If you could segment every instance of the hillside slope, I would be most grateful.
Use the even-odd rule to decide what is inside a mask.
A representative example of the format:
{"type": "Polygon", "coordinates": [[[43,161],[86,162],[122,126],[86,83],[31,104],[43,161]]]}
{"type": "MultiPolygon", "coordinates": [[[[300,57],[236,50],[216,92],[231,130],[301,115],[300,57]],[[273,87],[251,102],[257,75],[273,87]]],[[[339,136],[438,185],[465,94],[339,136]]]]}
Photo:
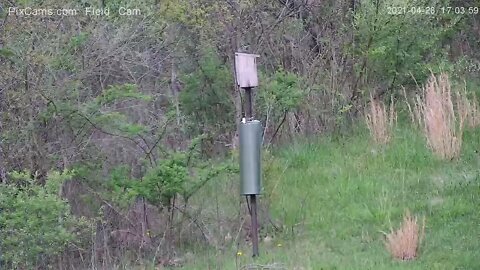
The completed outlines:
{"type": "Polygon", "coordinates": [[[423,139],[410,129],[399,130],[392,143],[385,147],[375,146],[365,134],[341,139],[323,138],[316,142],[300,143],[273,152],[264,163],[265,170],[263,203],[269,203],[271,215],[282,223],[283,231],[275,235],[273,240],[260,243],[260,257],[254,260],[250,257],[251,249],[248,245],[235,246],[223,251],[197,251],[183,269],[480,269],[479,255],[480,215],[478,208],[480,201],[480,130],[465,132],[464,145],[460,160],[442,161],[432,156],[423,139]],[[416,260],[405,262],[393,260],[384,245],[385,234],[398,227],[406,209],[419,218],[419,224],[425,216],[425,236],[416,260]]]}

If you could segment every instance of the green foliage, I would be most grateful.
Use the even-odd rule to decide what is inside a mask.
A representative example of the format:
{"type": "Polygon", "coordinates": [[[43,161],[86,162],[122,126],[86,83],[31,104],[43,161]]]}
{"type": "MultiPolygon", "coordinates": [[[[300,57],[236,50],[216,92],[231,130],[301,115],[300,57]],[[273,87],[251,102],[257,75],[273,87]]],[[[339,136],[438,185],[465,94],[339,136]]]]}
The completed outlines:
{"type": "Polygon", "coordinates": [[[204,126],[215,127],[213,132],[223,131],[227,128],[232,126],[234,111],[234,107],[230,93],[232,89],[233,82],[231,73],[225,64],[221,63],[217,55],[213,52],[209,51],[203,55],[199,63],[199,68],[195,71],[183,77],[185,83],[185,87],[180,95],[180,100],[183,111],[190,120],[191,125],[190,128],[195,135],[201,134],[205,131],[204,126]]]}
{"type": "MultiPolygon", "coordinates": [[[[144,125],[132,122],[126,114],[118,111],[110,110],[108,108],[118,102],[134,100],[147,102],[151,100],[151,96],[140,93],[135,84],[125,84],[121,85],[112,85],[106,88],[102,94],[82,104],[76,104],[68,100],[56,100],[48,103],[46,109],[39,114],[45,122],[58,118],[68,118],[70,126],[81,129],[85,126],[86,121],[90,127],[102,128],[112,132],[132,137],[146,132],[149,129],[144,125]]],[[[71,85],[70,98],[68,99],[75,100],[81,86],[79,82],[74,81],[71,85]]]]}
{"type": "Polygon", "coordinates": [[[55,70],[60,70],[72,72],[75,72],[76,68],[75,63],[72,56],[68,54],[63,54],[53,58],[50,63],[50,67],[55,70]]]}
{"type": "Polygon", "coordinates": [[[88,40],[89,36],[89,34],[85,32],[82,32],[77,35],[73,36],[70,40],[69,44],[68,45],[69,49],[73,52],[79,49],[85,45],[88,40]]]}
{"type": "Polygon", "coordinates": [[[36,179],[32,179],[29,173],[23,172],[14,172],[10,174],[13,181],[7,184],[0,184],[0,233],[1,237],[0,248],[2,252],[2,260],[13,268],[31,267],[44,256],[46,258],[57,255],[65,249],[67,245],[75,240],[75,236],[71,230],[74,224],[80,229],[81,225],[70,213],[68,204],[59,196],[61,185],[73,176],[73,172],[67,171],[62,173],[56,172],[49,173],[45,185],[39,185],[36,179]]]}
{"type": "Polygon", "coordinates": [[[111,180],[109,184],[117,201],[127,200],[130,201],[139,197],[143,197],[150,203],[158,207],[170,207],[175,197],[179,195],[186,201],[208,182],[221,174],[237,171],[235,166],[228,162],[214,165],[209,162],[203,162],[199,160],[199,153],[197,149],[202,137],[193,140],[189,150],[185,152],[173,152],[148,171],[142,179],[128,179],[127,167],[120,167],[113,171],[111,180]]]}
{"type": "Polygon", "coordinates": [[[305,86],[302,81],[302,78],[291,72],[285,71],[280,69],[270,76],[261,73],[260,79],[262,82],[255,93],[258,95],[256,106],[258,109],[257,115],[262,115],[269,121],[273,120],[275,122],[282,123],[281,119],[285,117],[288,112],[298,109],[303,99],[307,93],[304,88],[305,86]]]}
{"type": "Polygon", "coordinates": [[[145,175],[141,181],[137,182],[136,189],[136,193],[140,196],[146,198],[151,203],[158,206],[169,206],[172,200],[176,194],[183,193],[185,189],[185,184],[187,180],[188,173],[186,165],[186,155],[182,153],[178,153],[173,155],[169,158],[161,161],[156,167],[152,169],[145,175]]]}
{"type": "Polygon", "coordinates": [[[144,132],[148,129],[144,126],[139,124],[129,122],[127,116],[121,113],[117,112],[109,112],[107,113],[103,113],[99,115],[94,118],[96,124],[101,126],[110,130],[120,131],[121,133],[126,135],[133,136],[144,132]]]}
{"type": "Polygon", "coordinates": [[[112,112],[105,111],[105,108],[118,102],[130,100],[151,101],[151,96],[139,92],[135,84],[123,84],[121,85],[111,85],[105,89],[103,93],[95,98],[92,102],[85,104],[81,110],[88,116],[91,122],[100,127],[104,127],[112,131],[116,131],[128,136],[134,136],[147,131],[147,127],[136,123],[132,123],[125,114],[117,111],[110,111],[112,112]]]}
{"type": "Polygon", "coordinates": [[[213,9],[201,5],[201,1],[174,0],[165,0],[160,7],[160,11],[168,20],[176,23],[180,23],[189,27],[193,27],[200,30],[204,26],[206,26],[207,22],[208,11],[210,11],[213,9]]]}
{"type": "Polygon", "coordinates": [[[459,16],[446,15],[438,11],[440,7],[446,3],[438,3],[433,5],[428,1],[411,1],[398,5],[406,8],[406,12],[394,15],[389,10],[393,5],[389,3],[380,1],[363,1],[354,16],[355,40],[353,44],[353,55],[359,59],[355,66],[357,76],[364,75],[369,85],[380,85],[384,88],[389,87],[396,88],[400,85],[410,85],[415,86],[415,80],[422,82],[429,76],[431,72],[448,71],[452,69],[453,65],[447,58],[447,47],[444,45],[458,29],[459,16]],[[421,15],[410,12],[416,7],[432,7],[437,8],[437,15],[421,15]]]}
{"type": "Polygon", "coordinates": [[[261,105],[264,111],[268,107],[281,111],[288,111],[297,108],[305,94],[305,92],[302,88],[302,82],[300,77],[293,73],[282,70],[277,70],[271,77],[263,76],[261,77],[262,83],[258,90],[260,107],[261,105]]]}
{"type": "Polygon", "coordinates": [[[139,92],[137,86],[134,84],[127,84],[120,85],[111,85],[105,89],[101,96],[97,96],[96,100],[100,105],[104,105],[111,104],[117,101],[123,100],[134,99],[147,101],[151,101],[151,97],[143,94],[139,92]]]}
{"type": "Polygon", "coordinates": [[[0,57],[6,59],[8,59],[14,56],[16,54],[13,51],[7,48],[0,48],[0,57]]]}

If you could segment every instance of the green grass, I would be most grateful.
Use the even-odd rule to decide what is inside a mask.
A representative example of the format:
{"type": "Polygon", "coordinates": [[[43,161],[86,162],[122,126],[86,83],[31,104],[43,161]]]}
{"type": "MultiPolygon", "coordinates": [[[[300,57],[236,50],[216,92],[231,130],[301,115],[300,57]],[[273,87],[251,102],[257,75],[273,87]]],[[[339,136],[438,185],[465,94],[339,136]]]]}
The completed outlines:
{"type": "MultiPolygon", "coordinates": [[[[375,146],[365,132],[344,139],[322,138],[315,142],[296,143],[288,147],[273,151],[264,162],[264,192],[261,203],[269,202],[271,215],[283,224],[283,232],[277,233],[271,243],[260,243],[260,258],[251,259],[251,247],[244,244],[237,247],[234,243],[223,250],[197,248],[192,251],[194,255],[182,269],[238,269],[249,264],[281,264],[287,269],[480,269],[480,212],[478,208],[480,202],[480,131],[466,131],[461,159],[450,161],[441,161],[434,157],[426,147],[424,138],[408,128],[397,131],[394,141],[385,147],[375,146]],[[392,259],[384,247],[384,232],[389,232],[391,227],[398,228],[407,207],[415,215],[426,218],[425,236],[418,259],[408,262],[400,262],[392,259]],[[243,256],[235,255],[239,249],[243,256]]],[[[206,191],[210,196],[216,196],[220,202],[220,211],[238,211],[238,202],[234,185],[225,182],[214,190],[206,191]],[[217,196],[218,188],[223,189],[217,196]]]]}

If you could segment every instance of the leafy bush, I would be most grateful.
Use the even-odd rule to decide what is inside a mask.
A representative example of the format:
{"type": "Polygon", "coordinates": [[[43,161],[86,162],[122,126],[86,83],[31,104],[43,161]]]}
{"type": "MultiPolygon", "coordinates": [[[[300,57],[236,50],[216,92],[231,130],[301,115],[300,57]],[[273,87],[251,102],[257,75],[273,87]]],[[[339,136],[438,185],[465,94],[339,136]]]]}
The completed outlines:
{"type": "Polygon", "coordinates": [[[13,268],[31,267],[48,258],[57,255],[63,251],[69,243],[75,240],[75,236],[70,229],[77,223],[76,219],[70,215],[69,205],[59,195],[62,183],[72,177],[72,172],[66,171],[62,173],[54,172],[49,174],[45,185],[39,185],[37,180],[31,178],[30,174],[15,172],[11,173],[12,183],[0,184],[0,231],[1,237],[0,247],[2,251],[2,261],[13,268]]]}
{"type": "Polygon", "coordinates": [[[289,112],[295,112],[299,107],[306,93],[302,88],[302,78],[291,72],[280,70],[269,76],[262,76],[262,82],[257,92],[259,96],[258,101],[259,114],[263,114],[265,119],[265,124],[267,132],[267,136],[270,135],[272,139],[279,130],[282,125],[285,121],[289,112]],[[272,129],[268,129],[272,124],[277,126],[272,129]],[[274,134],[269,134],[269,130],[274,134]]]}
{"type": "Polygon", "coordinates": [[[233,83],[233,79],[230,71],[226,65],[222,63],[216,54],[212,52],[207,52],[200,60],[198,69],[182,78],[185,83],[185,87],[180,94],[180,103],[184,113],[189,120],[190,128],[194,135],[202,134],[206,131],[206,127],[214,128],[213,133],[222,132],[230,130],[233,124],[234,108],[233,100],[230,94],[233,83]]]}
{"type": "Polygon", "coordinates": [[[272,76],[262,78],[263,83],[260,86],[258,91],[259,95],[259,103],[263,111],[274,108],[282,112],[296,108],[300,103],[305,92],[301,88],[301,79],[293,73],[280,70],[275,72],[272,76]]]}
{"type": "Polygon", "coordinates": [[[148,171],[141,181],[136,181],[134,186],[132,186],[137,194],[141,196],[154,205],[159,206],[170,206],[171,203],[176,194],[185,192],[185,184],[188,179],[187,160],[186,155],[182,153],[176,153],[169,158],[161,161],[157,166],[148,171]]]}
{"type": "Polygon", "coordinates": [[[127,199],[130,201],[139,197],[145,198],[150,203],[158,207],[169,207],[174,203],[173,199],[179,195],[183,198],[185,202],[209,181],[218,175],[225,173],[236,171],[236,167],[228,162],[214,165],[208,161],[201,161],[199,158],[199,152],[197,148],[203,137],[198,137],[192,141],[191,145],[187,151],[181,152],[172,152],[155,166],[149,169],[142,179],[129,179],[125,177],[126,173],[122,173],[124,170],[120,168],[112,174],[111,186],[115,194],[114,195],[121,203],[127,199]]]}
{"type": "MultiPolygon", "coordinates": [[[[390,6],[389,2],[375,1],[364,1],[354,15],[355,40],[352,44],[353,56],[362,60],[355,63],[355,70],[359,77],[365,76],[365,81],[370,85],[380,86],[392,90],[399,89],[399,86],[415,86],[415,80],[420,81],[426,80],[431,72],[452,71],[454,65],[447,58],[448,51],[445,41],[451,39],[461,25],[459,17],[451,16],[451,14],[438,14],[438,16],[419,16],[408,12],[402,16],[392,15],[387,12],[390,6]]],[[[420,5],[431,6],[429,1],[413,1],[405,4],[407,11],[420,5]]],[[[432,6],[438,9],[442,5],[438,2],[432,6]]]]}

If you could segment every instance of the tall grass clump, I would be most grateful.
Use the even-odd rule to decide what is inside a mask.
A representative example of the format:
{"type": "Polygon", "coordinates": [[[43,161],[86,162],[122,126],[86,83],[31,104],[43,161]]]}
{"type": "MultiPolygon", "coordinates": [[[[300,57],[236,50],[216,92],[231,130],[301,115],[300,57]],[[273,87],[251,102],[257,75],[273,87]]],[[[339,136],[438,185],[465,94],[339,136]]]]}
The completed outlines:
{"type": "Polygon", "coordinates": [[[397,116],[394,105],[393,99],[392,99],[389,107],[386,106],[383,101],[378,100],[370,96],[370,102],[366,116],[366,123],[372,137],[376,143],[381,144],[385,144],[389,142],[392,137],[393,129],[396,123],[397,116]]]}
{"type": "Polygon", "coordinates": [[[402,260],[411,260],[415,259],[418,255],[418,250],[422,239],[424,235],[425,221],[424,219],[421,232],[417,223],[417,218],[411,216],[409,211],[407,210],[402,223],[399,229],[395,231],[391,230],[391,231],[386,237],[385,245],[387,249],[394,258],[402,260]]]}
{"type": "Polygon", "coordinates": [[[464,103],[463,109],[466,110],[464,113],[466,116],[466,123],[467,127],[471,128],[475,128],[479,126],[480,126],[480,111],[478,101],[475,94],[473,97],[471,101],[467,99],[465,94],[463,101],[463,105],[464,103]]]}
{"type": "Polygon", "coordinates": [[[453,96],[449,79],[447,74],[443,73],[437,77],[432,75],[423,88],[422,96],[417,96],[415,101],[414,112],[416,118],[418,122],[422,127],[427,140],[428,146],[432,149],[433,153],[443,159],[452,159],[458,157],[460,153],[462,142],[462,136],[468,109],[466,107],[469,103],[464,93],[459,91],[455,92],[455,97],[453,96]]]}

